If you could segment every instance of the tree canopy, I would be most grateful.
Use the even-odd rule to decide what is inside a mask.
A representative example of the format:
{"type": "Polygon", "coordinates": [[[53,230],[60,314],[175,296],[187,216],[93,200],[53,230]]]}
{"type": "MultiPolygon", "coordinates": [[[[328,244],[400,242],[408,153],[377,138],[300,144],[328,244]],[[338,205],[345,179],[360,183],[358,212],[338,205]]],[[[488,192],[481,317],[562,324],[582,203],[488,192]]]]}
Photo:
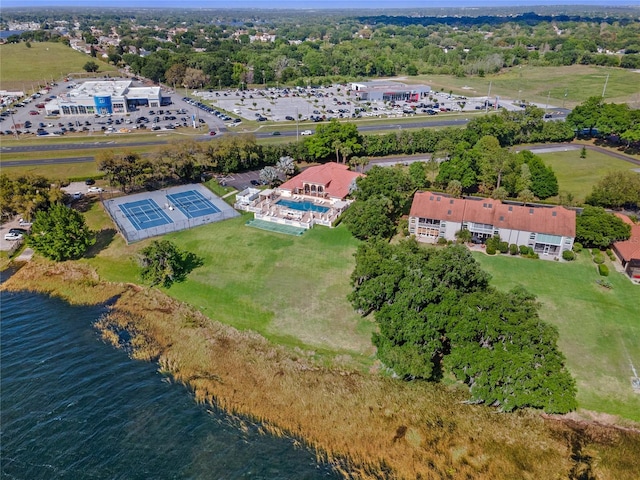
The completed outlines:
{"type": "Polygon", "coordinates": [[[586,199],[586,203],[590,205],[612,208],[619,208],[625,206],[632,209],[640,206],[640,174],[630,171],[618,171],[608,173],[593,187],[592,191],[586,199]]]}
{"type": "Polygon", "coordinates": [[[27,243],[37,252],[54,261],[61,261],[80,258],[95,241],[95,234],[87,226],[81,213],[58,203],[53,205],[47,210],[38,211],[33,222],[31,235],[27,236],[27,243]]]}
{"type": "Polygon", "coordinates": [[[332,119],[328,124],[322,124],[317,127],[314,135],[306,138],[305,143],[310,155],[316,159],[327,159],[330,155],[335,154],[336,158],[336,162],[340,163],[342,157],[343,163],[347,163],[348,158],[362,150],[362,138],[355,124],[338,122],[336,119],[332,119]]]}
{"type": "Polygon", "coordinates": [[[391,238],[395,232],[398,219],[403,212],[410,204],[415,188],[411,175],[401,167],[387,168],[375,166],[368,171],[367,175],[356,180],[356,188],[352,195],[356,199],[344,215],[344,222],[354,236],[359,239],[378,238],[391,238]]]}
{"type": "Polygon", "coordinates": [[[139,261],[141,268],[141,274],[142,278],[153,286],[157,285],[161,285],[168,289],[175,282],[179,282],[184,280],[189,272],[198,266],[202,265],[202,260],[193,253],[181,251],[175,244],[167,240],[156,240],[140,251],[139,261]]]}
{"type": "Polygon", "coordinates": [[[379,241],[363,243],[357,250],[355,268],[351,278],[354,286],[349,298],[355,308],[364,315],[373,312],[379,328],[373,338],[378,358],[398,376],[407,379],[439,380],[448,372],[469,386],[471,401],[497,406],[504,411],[527,407],[541,408],[548,412],[564,413],[576,408],[574,381],[564,365],[564,357],[557,347],[558,334],[554,327],[544,323],[538,316],[539,305],[533,296],[519,287],[505,294],[489,286],[490,275],[483,271],[465,247],[423,248],[413,239],[394,245],[379,241]]]}
{"type": "Polygon", "coordinates": [[[581,243],[587,247],[591,247],[606,248],[616,241],[625,240],[630,237],[631,228],[624,221],[612,214],[607,212],[601,207],[586,206],[576,219],[576,241],[581,243]]]}

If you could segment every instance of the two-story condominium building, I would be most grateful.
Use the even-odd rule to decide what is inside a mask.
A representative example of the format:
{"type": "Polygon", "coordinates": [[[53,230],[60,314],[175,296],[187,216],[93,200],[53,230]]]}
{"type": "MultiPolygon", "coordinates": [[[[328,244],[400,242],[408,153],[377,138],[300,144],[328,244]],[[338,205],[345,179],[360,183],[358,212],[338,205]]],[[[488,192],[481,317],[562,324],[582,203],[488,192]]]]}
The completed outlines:
{"type": "Polygon", "coordinates": [[[552,259],[561,257],[562,251],[571,249],[575,238],[576,222],[576,212],[560,206],[536,207],[504,203],[499,200],[481,198],[453,198],[443,194],[427,192],[417,192],[414,197],[409,218],[409,231],[420,241],[435,242],[440,238],[454,241],[456,232],[465,229],[470,231],[475,242],[483,242],[491,236],[499,235],[502,240],[511,244],[531,246],[542,258],[552,259]]]}

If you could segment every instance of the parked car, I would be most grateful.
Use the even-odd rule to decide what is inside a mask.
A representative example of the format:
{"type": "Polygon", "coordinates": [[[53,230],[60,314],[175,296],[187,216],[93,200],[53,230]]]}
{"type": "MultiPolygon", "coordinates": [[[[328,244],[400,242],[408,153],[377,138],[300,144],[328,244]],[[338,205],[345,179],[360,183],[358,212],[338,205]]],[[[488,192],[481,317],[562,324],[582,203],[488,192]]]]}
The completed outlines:
{"type": "Polygon", "coordinates": [[[90,178],[86,180],[85,181],[85,185],[93,185],[95,184],[95,180],[90,178]]]}
{"type": "Polygon", "coordinates": [[[259,186],[260,184],[260,182],[256,180],[252,180],[250,181],[251,185],[255,186],[259,186]]]}
{"type": "Polygon", "coordinates": [[[12,233],[10,232],[4,235],[4,239],[8,241],[15,241],[19,240],[23,238],[23,235],[18,233],[12,233]]]}
{"type": "Polygon", "coordinates": [[[9,233],[24,235],[28,234],[28,230],[24,228],[11,228],[9,231],[9,233]]]}
{"type": "Polygon", "coordinates": [[[313,134],[314,133],[310,130],[305,130],[301,132],[301,135],[304,136],[308,136],[313,134]]]}
{"type": "Polygon", "coordinates": [[[100,193],[104,191],[101,187],[92,186],[93,187],[89,187],[87,190],[88,193],[100,193]]]}
{"type": "Polygon", "coordinates": [[[77,200],[77,199],[81,199],[83,195],[81,192],[75,192],[71,195],[72,197],[72,199],[77,200]]]}

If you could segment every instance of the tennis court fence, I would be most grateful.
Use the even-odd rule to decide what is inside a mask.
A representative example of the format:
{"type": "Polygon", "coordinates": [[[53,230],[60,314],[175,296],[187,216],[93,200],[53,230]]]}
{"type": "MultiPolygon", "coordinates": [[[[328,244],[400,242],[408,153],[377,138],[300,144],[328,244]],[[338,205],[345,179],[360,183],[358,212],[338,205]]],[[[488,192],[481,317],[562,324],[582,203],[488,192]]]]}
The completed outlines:
{"type": "Polygon", "coordinates": [[[170,223],[140,230],[136,230],[129,222],[127,218],[118,207],[103,202],[103,205],[120,232],[123,236],[128,244],[137,242],[152,237],[163,235],[171,232],[180,231],[206,224],[221,221],[239,216],[240,214],[234,210],[225,210],[207,215],[179,220],[174,220],[170,223]]]}

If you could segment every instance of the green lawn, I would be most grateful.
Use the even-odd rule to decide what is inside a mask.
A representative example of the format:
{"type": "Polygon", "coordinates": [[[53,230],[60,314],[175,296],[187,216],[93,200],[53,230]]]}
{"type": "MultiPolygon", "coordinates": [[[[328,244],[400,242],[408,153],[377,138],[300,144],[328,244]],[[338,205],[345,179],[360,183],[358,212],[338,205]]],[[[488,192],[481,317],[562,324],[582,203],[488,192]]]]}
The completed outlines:
{"type": "MultiPolygon", "coordinates": [[[[205,265],[192,272],[184,283],[175,284],[167,291],[170,295],[194,306],[211,318],[241,329],[253,330],[274,341],[288,346],[310,348],[318,352],[349,355],[359,363],[368,363],[374,351],[371,341],[373,323],[358,316],[345,297],[350,290],[349,277],[354,266],[354,255],[357,242],[344,227],[333,229],[317,227],[298,237],[267,232],[245,226],[245,222],[252,216],[244,215],[238,218],[164,236],[183,248],[202,257],[205,265]]],[[[103,278],[116,281],[129,281],[137,277],[136,266],[132,259],[136,251],[151,240],[127,247],[118,235],[110,246],[88,261],[96,267],[103,278]]],[[[88,215],[88,222],[92,228],[105,228],[108,224],[96,205],[88,215]]]]}
{"type": "Polygon", "coordinates": [[[636,107],[640,107],[640,93],[637,86],[640,81],[640,73],[625,69],[582,65],[575,65],[564,67],[537,67],[529,66],[515,67],[493,75],[488,75],[483,78],[477,76],[460,78],[450,75],[423,75],[416,77],[408,77],[402,81],[413,83],[425,83],[437,91],[442,90],[446,92],[452,89],[454,93],[469,96],[486,96],[491,82],[491,96],[501,96],[514,99],[521,98],[526,100],[545,104],[548,97],[550,105],[572,107],[582,102],[591,96],[601,96],[607,75],[609,74],[605,98],[607,102],[623,103],[627,102],[636,107]]]}
{"type": "Polygon", "coordinates": [[[557,326],[560,334],[559,345],[566,356],[569,368],[577,380],[579,404],[581,408],[615,414],[640,422],[640,395],[633,393],[630,380],[632,373],[630,361],[640,370],[640,327],[638,303],[640,296],[640,287],[632,284],[627,278],[613,270],[608,280],[613,284],[614,289],[608,290],[595,283],[599,276],[586,251],[580,254],[576,262],[564,263],[499,256],[491,257],[476,252],[474,256],[493,277],[492,283],[498,288],[506,290],[520,284],[537,296],[542,305],[540,313],[543,319],[557,326]]]}
{"type": "Polygon", "coordinates": [[[580,158],[580,150],[571,150],[565,152],[543,153],[537,153],[547,165],[552,167],[558,179],[560,193],[568,192],[572,193],[578,203],[583,203],[587,195],[591,193],[593,186],[610,171],[630,171],[638,166],[599,152],[588,150],[586,158],[580,158]]]}
{"type": "MultiPolygon", "coordinates": [[[[85,74],[83,67],[87,61],[92,60],[89,56],[76,51],[61,43],[45,42],[31,42],[31,48],[26,47],[26,43],[0,45],[0,89],[13,90],[21,90],[27,92],[31,92],[40,84],[44,85],[46,82],[57,81],[70,74],[85,74]]],[[[100,67],[98,74],[105,72],[118,72],[115,67],[97,59],[93,59],[100,67]]]]}
{"type": "MultiPolygon", "coordinates": [[[[370,365],[375,352],[370,339],[375,324],[356,315],[345,297],[350,290],[349,277],[354,266],[353,254],[358,243],[343,226],[333,229],[315,227],[298,238],[250,228],[244,225],[251,215],[245,216],[164,236],[181,247],[202,257],[205,265],[193,271],[185,282],[173,285],[168,291],[170,295],[195,307],[211,318],[241,329],[254,330],[274,342],[333,355],[345,354],[359,365],[370,365]]],[[[636,368],[640,370],[640,324],[637,319],[640,288],[613,269],[609,280],[615,288],[608,290],[594,283],[601,277],[585,251],[574,263],[563,263],[479,254],[473,255],[493,277],[492,283],[499,289],[508,289],[519,283],[536,295],[542,303],[541,317],[558,327],[560,334],[559,342],[578,385],[578,398],[581,408],[618,415],[640,421],[640,395],[631,392],[629,354],[636,368]]],[[[103,229],[96,255],[87,259],[104,279],[123,282],[140,281],[135,256],[150,240],[127,246],[119,235],[115,235],[111,222],[98,204],[94,204],[86,211],[87,222],[92,229],[103,229]]]]}

